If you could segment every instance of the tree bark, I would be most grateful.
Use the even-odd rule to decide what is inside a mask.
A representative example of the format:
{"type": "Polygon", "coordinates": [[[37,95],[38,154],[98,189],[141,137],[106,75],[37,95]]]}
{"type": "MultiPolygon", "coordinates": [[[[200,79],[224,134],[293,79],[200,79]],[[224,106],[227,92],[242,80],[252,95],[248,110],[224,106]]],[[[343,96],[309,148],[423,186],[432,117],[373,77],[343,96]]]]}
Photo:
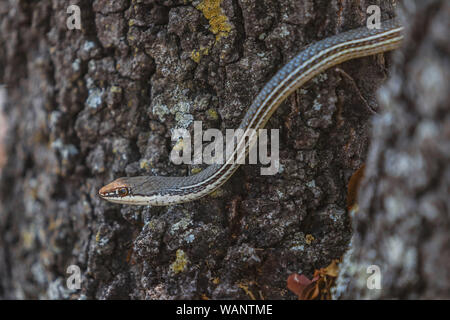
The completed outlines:
{"type": "MultiPolygon", "coordinates": [[[[103,299],[257,298],[296,299],[286,288],[286,280],[291,273],[311,274],[344,254],[351,236],[351,228],[346,210],[346,186],[350,177],[365,161],[373,110],[379,110],[374,92],[387,77],[390,55],[359,59],[323,73],[289,98],[270,120],[268,128],[280,128],[280,159],[282,171],[273,176],[259,176],[259,166],[244,165],[217,193],[195,202],[167,207],[139,207],[115,205],[99,199],[96,192],[103,185],[123,175],[188,175],[199,166],[176,166],[169,161],[172,129],[182,127],[192,130],[193,120],[202,120],[204,128],[236,128],[255,95],[279,68],[310,42],[365,24],[367,5],[379,4],[384,19],[394,16],[395,1],[355,1],[225,0],[72,1],[81,8],[82,30],[69,30],[66,24],[68,3],[54,0],[0,2],[0,81],[7,87],[7,99],[4,111],[9,128],[4,144],[7,157],[0,179],[0,298],[103,299]],[[81,271],[81,288],[77,290],[66,287],[69,265],[77,265],[81,271]]],[[[437,182],[436,193],[445,188],[445,177],[434,166],[430,176],[409,176],[437,182]]],[[[438,217],[445,200],[435,204],[432,192],[427,204],[436,206],[438,217]]],[[[368,177],[370,181],[376,157],[372,151],[369,161],[368,177]]],[[[368,188],[362,193],[361,208],[369,204],[368,188]]],[[[429,119],[444,121],[441,110],[429,119]]],[[[443,158],[434,164],[439,168],[446,164],[443,158]]]]}
{"type": "Polygon", "coordinates": [[[355,299],[359,298],[382,299],[450,299],[450,275],[448,267],[450,263],[449,209],[450,171],[450,115],[449,111],[450,97],[448,86],[450,79],[450,42],[448,38],[450,5],[449,1],[416,1],[407,3],[405,13],[406,39],[403,47],[396,56],[395,72],[379,94],[383,112],[375,117],[364,182],[361,187],[359,200],[360,210],[354,216],[354,239],[341,267],[342,271],[338,281],[336,297],[355,299]],[[381,278],[380,288],[375,288],[366,282],[373,273],[366,268],[373,265],[378,266],[381,278]]]}

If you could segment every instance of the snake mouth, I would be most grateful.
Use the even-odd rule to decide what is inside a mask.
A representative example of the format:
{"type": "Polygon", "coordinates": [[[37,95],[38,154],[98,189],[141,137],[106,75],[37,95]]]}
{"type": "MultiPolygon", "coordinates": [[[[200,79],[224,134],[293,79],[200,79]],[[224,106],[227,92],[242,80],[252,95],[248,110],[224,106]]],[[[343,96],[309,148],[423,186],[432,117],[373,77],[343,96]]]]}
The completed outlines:
{"type": "Polygon", "coordinates": [[[108,198],[109,192],[104,189],[104,186],[103,188],[99,190],[98,195],[100,197],[104,199],[108,198]]]}

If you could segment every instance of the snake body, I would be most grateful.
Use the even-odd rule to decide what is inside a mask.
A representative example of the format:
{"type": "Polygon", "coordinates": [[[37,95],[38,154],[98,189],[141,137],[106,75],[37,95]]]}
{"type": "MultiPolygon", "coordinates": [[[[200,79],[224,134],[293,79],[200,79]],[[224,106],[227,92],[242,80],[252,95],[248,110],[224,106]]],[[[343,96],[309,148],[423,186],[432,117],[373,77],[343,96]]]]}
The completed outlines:
{"type": "MultiPolygon", "coordinates": [[[[348,60],[388,51],[398,48],[403,40],[402,32],[403,28],[397,19],[392,19],[381,22],[381,29],[370,29],[362,27],[332,36],[312,44],[308,46],[281,68],[263,88],[248,109],[239,127],[244,130],[243,138],[237,142],[237,150],[243,147],[247,151],[255,144],[255,139],[251,135],[263,128],[271,116],[282,102],[293,92],[309,80],[325,70],[331,67],[348,60]],[[246,133],[249,139],[245,139],[246,133]]],[[[182,177],[149,176],[127,177],[122,177],[101,188],[98,194],[104,199],[115,203],[137,205],[151,205],[160,206],[186,202],[198,199],[212,192],[225,183],[238,168],[240,161],[235,161],[236,151],[226,158],[223,164],[212,164],[199,173],[190,176],[182,177]]]]}

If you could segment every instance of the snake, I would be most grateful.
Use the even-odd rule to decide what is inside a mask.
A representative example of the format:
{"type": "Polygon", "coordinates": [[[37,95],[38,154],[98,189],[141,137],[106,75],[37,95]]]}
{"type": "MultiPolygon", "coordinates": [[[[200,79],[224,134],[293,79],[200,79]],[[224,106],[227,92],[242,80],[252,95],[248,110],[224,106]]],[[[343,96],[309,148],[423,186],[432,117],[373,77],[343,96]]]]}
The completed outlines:
{"type": "MultiPolygon", "coordinates": [[[[336,65],[349,60],[385,52],[396,49],[400,46],[403,39],[403,28],[397,17],[389,20],[382,21],[379,28],[369,28],[365,26],[337,34],[311,44],[306,47],[279,70],[265,85],[253,101],[246,113],[239,126],[244,132],[235,150],[248,150],[253,147],[256,139],[245,139],[247,133],[256,134],[264,127],[271,116],[289,95],[315,76],[336,65]]],[[[235,161],[236,151],[226,156],[222,164],[211,164],[200,172],[190,175],[181,177],[161,176],[146,176],[124,177],[119,178],[101,188],[98,193],[101,198],[114,203],[132,205],[164,206],[194,201],[211,193],[223,185],[233,174],[243,162],[235,161]]]]}

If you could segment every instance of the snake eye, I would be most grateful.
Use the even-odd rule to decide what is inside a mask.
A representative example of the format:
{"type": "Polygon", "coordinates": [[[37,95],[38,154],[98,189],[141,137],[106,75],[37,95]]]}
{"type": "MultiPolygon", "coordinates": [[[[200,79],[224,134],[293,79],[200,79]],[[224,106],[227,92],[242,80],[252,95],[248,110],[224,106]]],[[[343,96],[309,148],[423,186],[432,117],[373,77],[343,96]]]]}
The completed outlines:
{"type": "Polygon", "coordinates": [[[121,188],[117,190],[117,192],[120,197],[124,197],[128,195],[128,191],[129,192],[127,188],[121,188]]]}

